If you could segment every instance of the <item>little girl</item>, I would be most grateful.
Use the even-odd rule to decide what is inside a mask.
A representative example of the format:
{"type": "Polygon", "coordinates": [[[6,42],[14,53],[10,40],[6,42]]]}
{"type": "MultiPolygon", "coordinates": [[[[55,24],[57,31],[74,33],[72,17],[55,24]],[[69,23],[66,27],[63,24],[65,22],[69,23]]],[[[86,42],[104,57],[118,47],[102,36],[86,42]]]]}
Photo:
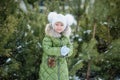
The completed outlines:
{"type": "Polygon", "coordinates": [[[75,21],[72,15],[68,14],[64,16],[65,15],[59,14],[58,14],[55,12],[50,12],[48,15],[48,21],[51,23],[47,24],[47,25],[45,29],[45,34],[46,34],[43,40],[43,48],[44,54],[43,52],[42,62],[40,66],[40,70],[39,74],[40,80],[69,80],[68,72],[67,61],[66,63],[66,58],[72,55],[73,51],[73,47],[70,41],[69,37],[71,33],[71,31],[70,24],[71,26],[74,22],[75,21]]]}

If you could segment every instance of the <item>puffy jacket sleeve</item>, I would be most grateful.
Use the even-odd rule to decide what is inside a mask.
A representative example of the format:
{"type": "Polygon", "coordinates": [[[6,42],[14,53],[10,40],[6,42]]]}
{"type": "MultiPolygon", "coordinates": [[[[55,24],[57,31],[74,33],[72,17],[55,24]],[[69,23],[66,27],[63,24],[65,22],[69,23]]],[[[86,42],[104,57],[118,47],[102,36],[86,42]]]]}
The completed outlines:
{"type": "Polygon", "coordinates": [[[52,43],[51,38],[46,36],[43,40],[42,44],[44,53],[48,55],[55,56],[61,56],[60,52],[60,48],[62,47],[52,47],[52,43]]]}

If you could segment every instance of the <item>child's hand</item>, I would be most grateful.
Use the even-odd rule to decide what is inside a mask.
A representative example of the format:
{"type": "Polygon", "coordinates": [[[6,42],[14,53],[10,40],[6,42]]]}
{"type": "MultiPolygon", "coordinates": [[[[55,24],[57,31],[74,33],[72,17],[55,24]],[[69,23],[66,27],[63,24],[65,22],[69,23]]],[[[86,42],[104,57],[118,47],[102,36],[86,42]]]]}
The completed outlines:
{"type": "Polygon", "coordinates": [[[70,50],[67,46],[63,46],[61,49],[61,54],[62,56],[66,56],[69,52],[70,50]]]}

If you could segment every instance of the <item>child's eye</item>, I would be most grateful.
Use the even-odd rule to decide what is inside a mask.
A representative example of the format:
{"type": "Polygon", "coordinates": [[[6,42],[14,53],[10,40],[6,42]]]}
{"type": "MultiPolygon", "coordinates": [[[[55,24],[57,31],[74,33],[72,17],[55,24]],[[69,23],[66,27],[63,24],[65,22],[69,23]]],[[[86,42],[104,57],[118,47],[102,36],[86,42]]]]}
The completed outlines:
{"type": "Polygon", "coordinates": [[[58,24],[55,25],[58,26],[58,24]]]}
{"type": "Polygon", "coordinates": [[[63,26],[63,24],[60,25],[63,26]]]}

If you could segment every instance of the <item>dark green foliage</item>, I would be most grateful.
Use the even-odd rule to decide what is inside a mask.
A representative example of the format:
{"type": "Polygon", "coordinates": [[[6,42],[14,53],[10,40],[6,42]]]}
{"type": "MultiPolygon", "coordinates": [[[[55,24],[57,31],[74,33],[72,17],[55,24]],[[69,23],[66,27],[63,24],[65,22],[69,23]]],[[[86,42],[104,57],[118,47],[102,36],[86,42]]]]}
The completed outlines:
{"type": "MultiPolygon", "coordinates": [[[[6,15],[6,19],[3,21],[4,23],[5,24],[0,27],[0,47],[0,61],[1,59],[0,66],[0,79],[4,80],[11,80],[18,79],[20,80],[33,79],[31,80],[39,78],[38,77],[39,66],[41,61],[41,56],[42,50],[41,41],[44,35],[44,30],[43,30],[46,23],[45,22],[45,15],[38,12],[37,13],[37,8],[36,6],[36,10],[33,11],[28,9],[29,14],[28,12],[27,14],[21,11],[18,5],[18,9],[17,7],[12,7],[12,9],[7,8],[8,10],[8,11],[13,9],[14,10],[18,11],[13,13],[12,13],[5,11],[6,15]]],[[[10,3],[14,4],[14,1],[10,3]]],[[[7,3],[5,0],[5,4],[7,3]]],[[[8,6],[10,6],[9,3],[8,6]]],[[[6,5],[5,6],[6,8],[6,5]]]]}
{"type": "Polygon", "coordinates": [[[120,67],[119,69],[120,65],[119,66],[120,62],[120,53],[119,55],[120,51],[119,49],[120,47],[120,39],[116,39],[118,40],[114,40],[108,47],[107,51],[103,54],[102,54],[99,56],[103,59],[99,60],[99,58],[97,64],[96,62],[94,63],[98,66],[101,66],[100,70],[98,70],[99,76],[102,77],[104,78],[102,79],[111,80],[112,80],[116,78],[117,77],[119,77],[120,71],[119,73],[120,67]]]}
{"type": "Polygon", "coordinates": [[[13,4],[15,3],[11,2],[14,0],[8,1],[6,4],[6,0],[4,1],[2,2],[4,3],[0,3],[0,54],[8,54],[9,52],[9,50],[4,48],[4,46],[7,42],[7,41],[11,35],[14,31],[15,25],[16,27],[17,22],[13,22],[15,21],[15,17],[10,14],[13,14],[15,10],[11,9],[14,7],[15,7],[17,6],[13,4]]]}
{"type": "Polygon", "coordinates": [[[76,75],[80,77],[85,80],[87,75],[87,71],[91,71],[88,73],[90,74],[89,78],[93,77],[95,79],[101,78],[102,79],[109,80],[113,80],[117,78],[115,77],[120,77],[120,64],[120,54],[119,56],[120,50],[120,38],[119,40],[120,34],[120,13],[119,15],[120,9],[120,0],[96,0],[92,4],[92,0],[85,0],[84,4],[81,0],[55,0],[57,1],[51,0],[40,0],[41,3],[42,1],[45,8],[46,9],[41,11],[43,13],[39,13],[40,11],[39,0],[24,0],[26,6],[27,12],[20,8],[19,4],[21,0],[1,0],[0,5],[0,80],[36,80],[38,79],[38,75],[42,54],[42,47],[41,43],[44,36],[44,29],[47,23],[48,23],[47,18],[47,14],[51,11],[55,11],[59,13],[64,13],[62,14],[70,13],[74,15],[76,20],[77,20],[77,26],[73,25],[72,26],[73,35],[71,36],[71,40],[73,43],[74,48],[74,52],[73,54],[68,60],[69,73],[73,80],[74,80],[73,76],[76,75]],[[93,39],[93,33],[95,34],[94,37],[96,39],[93,39]],[[96,27],[94,31],[94,29],[95,25],[96,27]],[[90,68],[90,70],[87,69],[90,68]],[[82,5],[83,7],[80,6],[82,5]],[[67,10],[66,8],[67,5],[67,10]]]}

